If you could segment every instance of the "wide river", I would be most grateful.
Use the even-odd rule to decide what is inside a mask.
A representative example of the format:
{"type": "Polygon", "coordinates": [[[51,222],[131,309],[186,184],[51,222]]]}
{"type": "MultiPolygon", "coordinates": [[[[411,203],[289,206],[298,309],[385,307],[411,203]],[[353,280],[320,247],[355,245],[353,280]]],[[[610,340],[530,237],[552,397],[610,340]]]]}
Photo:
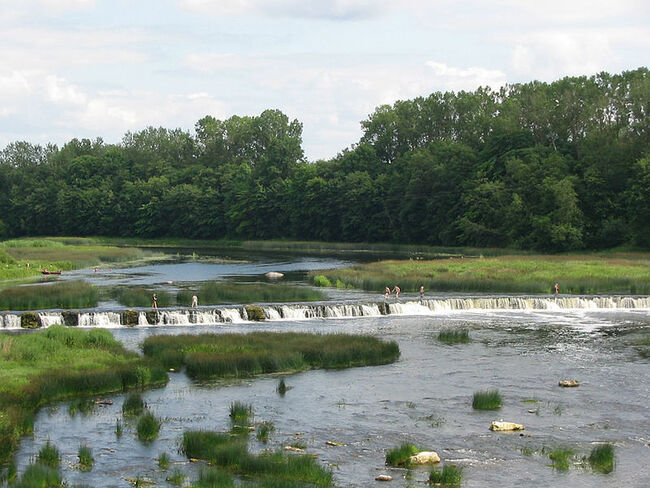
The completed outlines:
{"type": "MultiPolygon", "coordinates": [[[[331,467],[337,487],[387,486],[374,478],[380,474],[391,474],[393,487],[426,486],[429,468],[408,470],[385,467],[385,452],[405,442],[438,452],[443,462],[463,466],[463,487],[535,487],[558,486],[575,487],[650,486],[650,386],[648,359],[636,342],[650,330],[650,309],[566,309],[562,310],[476,310],[336,319],[278,320],[259,323],[245,322],[194,326],[115,328],[112,333],[134,351],[145,338],[154,334],[246,332],[256,330],[367,334],[398,342],[402,356],[395,364],[334,371],[311,371],[283,377],[291,388],[284,397],[277,394],[278,377],[264,377],[229,383],[196,383],[181,373],[172,373],[168,386],[143,393],[152,412],[163,421],[159,438],[147,445],[137,440],[134,424],[126,421],[122,437],[115,436],[116,420],[122,420],[121,407],[125,395],[109,395],[113,405],[97,405],[89,414],[70,416],[67,402],[42,409],[37,415],[33,437],[23,439],[16,457],[21,472],[48,439],[63,453],[63,475],[68,485],[81,484],[99,487],[132,487],[127,478],[144,478],[162,486],[172,486],[164,480],[169,473],[158,470],[156,458],[164,451],[190,481],[196,478],[200,463],[190,463],[178,450],[184,429],[229,430],[229,404],[239,401],[253,405],[256,422],[268,421],[276,425],[267,445],[250,436],[250,448],[254,451],[300,443],[325,466],[331,467]],[[611,474],[597,474],[579,460],[603,441],[615,445],[616,465],[611,474]],[[474,391],[497,388],[503,397],[503,406],[498,411],[474,411],[471,406],[474,391]],[[551,468],[547,450],[560,446],[574,448],[577,457],[566,472],[551,468]],[[471,343],[449,346],[436,338],[441,329],[461,326],[469,330],[471,343]],[[84,473],[74,468],[80,443],[91,447],[96,461],[92,471],[84,473]],[[489,431],[491,421],[504,419],[526,425],[522,433],[497,433],[489,431]],[[576,388],[560,388],[557,381],[576,378],[581,385],[576,388]],[[327,445],[330,440],[343,445],[327,445]]],[[[309,268],[346,265],[345,259],[333,262],[319,258],[300,258],[304,263],[284,270],[298,274],[309,268]]],[[[159,269],[141,275],[146,284],[185,281],[168,270],[159,269]]],[[[252,275],[282,269],[275,263],[252,275]]],[[[230,280],[247,274],[228,270],[230,280]]],[[[109,279],[126,280],[124,270],[109,279]]],[[[108,279],[86,271],[90,280],[108,279]]],[[[206,270],[194,275],[216,279],[206,270]]]]}

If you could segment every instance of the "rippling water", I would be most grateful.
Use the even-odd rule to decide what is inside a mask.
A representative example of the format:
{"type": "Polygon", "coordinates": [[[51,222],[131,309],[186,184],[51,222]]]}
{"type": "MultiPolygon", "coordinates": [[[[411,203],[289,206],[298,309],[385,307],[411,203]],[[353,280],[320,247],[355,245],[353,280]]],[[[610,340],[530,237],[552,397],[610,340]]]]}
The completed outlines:
{"type": "Polygon", "coordinates": [[[36,420],[33,438],[24,438],[17,456],[21,471],[49,438],[63,452],[63,478],[70,484],[84,483],[93,486],[131,486],[125,478],[145,477],[165,486],[166,473],[157,471],[156,457],[164,451],[193,480],[199,467],[177,452],[184,429],[228,430],[229,405],[236,400],[253,405],[256,421],[273,421],[276,429],[265,446],[251,436],[251,450],[285,446],[298,439],[325,465],[332,466],[336,487],[386,486],[373,480],[379,474],[392,474],[394,487],[419,486],[428,478],[428,468],[405,470],[384,467],[386,451],[406,441],[439,453],[444,462],[454,462],[464,467],[464,487],[570,486],[575,487],[650,486],[650,471],[646,465],[650,451],[650,385],[648,363],[640,354],[634,342],[650,329],[649,311],[585,311],[559,311],[459,313],[452,316],[397,316],[186,327],[115,329],[112,333],[133,350],[149,335],[212,331],[217,332],[268,330],[367,333],[398,342],[403,353],[397,364],[335,371],[311,371],[284,377],[291,389],[283,398],[276,393],[278,377],[263,377],[235,383],[194,383],[180,373],[172,374],[170,383],[164,388],[145,392],[144,398],[156,416],[164,419],[159,439],[145,446],[136,439],[135,425],[127,423],[120,440],[114,434],[116,420],[121,418],[122,395],[112,395],[113,406],[97,406],[91,414],[69,417],[67,402],[41,410],[36,420]],[[542,448],[573,446],[580,455],[587,455],[596,442],[614,443],[617,466],[611,475],[595,474],[588,467],[572,466],[565,472],[554,471],[542,448]],[[505,402],[499,411],[479,412],[471,410],[472,393],[485,388],[498,388],[505,402]],[[448,346],[436,340],[439,329],[454,326],[468,327],[472,341],[468,344],[448,346]],[[84,474],[72,468],[81,442],[92,447],[96,462],[92,471],[84,474]],[[502,419],[525,424],[524,433],[494,433],[488,430],[491,421],[502,419]],[[557,386],[560,379],[578,379],[581,387],[564,389],[557,386]],[[326,446],[327,440],[342,442],[344,446],[326,446]]]}

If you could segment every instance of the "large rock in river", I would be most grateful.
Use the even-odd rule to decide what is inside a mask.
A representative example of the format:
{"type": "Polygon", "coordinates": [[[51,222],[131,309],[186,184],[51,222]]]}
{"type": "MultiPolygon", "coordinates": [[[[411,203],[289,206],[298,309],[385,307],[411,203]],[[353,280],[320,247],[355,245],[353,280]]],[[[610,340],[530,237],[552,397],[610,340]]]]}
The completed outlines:
{"type": "Polygon", "coordinates": [[[493,421],[490,426],[490,430],[495,431],[515,431],[524,430],[524,425],[515,423],[503,421],[493,421]]]}
{"type": "Polygon", "coordinates": [[[432,451],[423,451],[409,458],[409,463],[414,465],[431,464],[440,462],[440,457],[436,452],[432,451]]]}
{"type": "Polygon", "coordinates": [[[277,272],[268,272],[264,275],[268,278],[271,279],[278,279],[283,277],[284,275],[283,273],[277,272]]]}

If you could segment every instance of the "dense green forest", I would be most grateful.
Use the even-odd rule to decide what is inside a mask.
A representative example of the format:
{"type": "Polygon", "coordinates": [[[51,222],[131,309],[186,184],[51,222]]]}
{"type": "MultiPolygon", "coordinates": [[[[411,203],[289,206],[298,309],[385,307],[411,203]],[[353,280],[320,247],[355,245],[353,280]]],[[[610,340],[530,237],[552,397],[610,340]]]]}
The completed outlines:
{"type": "Polygon", "coordinates": [[[508,85],[497,91],[482,87],[472,92],[445,92],[378,107],[362,124],[363,134],[359,142],[330,160],[307,162],[302,151],[302,124],[273,109],[252,117],[235,116],[223,121],[207,116],[198,121],[193,132],[153,127],[125,135],[119,144],[106,144],[101,140],[73,139],[60,148],[14,141],[0,152],[0,238],[33,235],[179,236],[195,238],[283,238],[332,241],[425,243],[435,245],[499,246],[552,251],[604,248],[625,244],[650,247],[650,72],[646,67],[620,74],[565,78],[551,83],[536,82],[508,85]]]}

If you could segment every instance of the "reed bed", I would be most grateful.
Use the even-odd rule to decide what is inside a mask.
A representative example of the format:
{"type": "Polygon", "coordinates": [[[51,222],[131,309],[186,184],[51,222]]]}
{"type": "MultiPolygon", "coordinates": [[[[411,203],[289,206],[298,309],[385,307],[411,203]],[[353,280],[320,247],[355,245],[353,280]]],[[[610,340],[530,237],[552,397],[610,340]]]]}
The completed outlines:
{"type": "Polygon", "coordinates": [[[467,329],[444,329],[439,332],[438,336],[438,340],[446,344],[458,344],[469,343],[470,341],[469,333],[467,329]]]}
{"type": "Polygon", "coordinates": [[[306,455],[288,455],[281,451],[270,452],[266,451],[257,455],[249,454],[246,441],[223,434],[201,431],[185,431],[183,439],[182,450],[188,458],[204,459],[214,465],[228,470],[242,476],[310,484],[317,487],[327,487],[332,485],[332,472],[318,465],[313,457],[306,455]]]}
{"type": "MultiPolygon", "coordinates": [[[[227,303],[257,303],[280,302],[302,302],[323,300],[325,296],[322,292],[308,288],[288,285],[256,283],[232,283],[211,282],[202,284],[196,293],[199,298],[201,305],[215,305],[227,303]]],[[[177,295],[177,303],[181,304],[185,303],[190,304],[193,291],[180,291],[177,295]]]]}
{"type": "Polygon", "coordinates": [[[136,430],[139,439],[144,442],[149,442],[157,438],[160,430],[161,425],[161,421],[154,416],[151,412],[147,412],[139,417],[136,430]]]}
{"type": "Polygon", "coordinates": [[[0,334],[0,463],[7,460],[22,434],[30,430],[34,413],[38,408],[54,401],[81,396],[94,395],[164,384],[168,378],[164,369],[128,351],[114,339],[110,331],[99,329],[87,331],[61,326],[53,326],[45,330],[25,335],[10,335],[0,334]]]}
{"type": "Polygon", "coordinates": [[[94,458],[92,454],[92,450],[86,445],[81,445],[78,450],[79,466],[80,471],[91,471],[94,464],[94,458]]]}
{"type": "Polygon", "coordinates": [[[232,422],[248,424],[253,414],[253,408],[250,404],[246,404],[242,402],[236,401],[230,405],[230,411],[229,415],[232,422]]]}
{"type": "Polygon", "coordinates": [[[165,292],[141,287],[121,287],[115,288],[111,291],[111,296],[115,299],[122,305],[130,307],[152,307],[152,297],[154,293],[156,294],[158,307],[168,307],[172,302],[171,295],[165,292]]]}
{"type": "Polygon", "coordinates": [[[609,443],[597,446],[592,449],[588,458],[588,461],[591,467],[596,471],[606,474],[611,473],[614,469],[615,460],[614,451],[614,446],[609,443]]]}
{"type": "Polygon", "coordinates": [[[311,272],[312,279],[322,276],[319,280],[324,284],[323,277],[332,284],[341,281],[344,285],[371,291],[382,292],[385,286],[398,284],[404,292],[416,292],[422,285],[428,291],[523,293],[553,293],[554,282],[560,283],[560,293],[591,294],[609,292],[607,293],[650,294],[650,258],[647,253],[623,254],[506,256],[487,258],[457,258],[425,261],[421,260],[398,261],[391,260],[359,265],[343,269],[311,272]]]}
{"type": "Polygon", "coordinates": [[[387,452],[385,461],[387,465],[392,466],[409,466],[409,457],[416,455],[420,450],[415,446],[409,443],[402,443],[399,447],[391,449],[387,452]]]}
{"type": "Polygon", "coordinates": [[[235,488],[234,477],[229,473],[220,469],[212,467],[203,467],[199,473],[199,477],[193,486],[200,488],[235,488]]]}
{"type": "Polygon", "coordinates": [[[394,342],[386,342],[370,336],[339,334],[328,334],[255,332],[247,334],[212,334],[165,336],[155,336],[147,338],[141,346],[145,356],[159,361],[167,368],[179,368],[185,365],[187,374],[193,378],[222,377],[241,377],[278,372],[299,371],[314,368],[334,369],[361,366],[386,364],[396,361],[400,354],[398,345],[394,342]]]}
{"type": "Polygon", "coordinates": [[[141,415],[144,413],[146,405],[140,394],[136,392],[137,393],[129,393],[125,399],[123,403],[122,408],[123,415],[128,416],[134,416],[136,417],[141,415]]]}
{"type": "Polygon", "coordinates": [[[502,399],[500,394],[498,390],[494,389],[495,390],[487,390],[475,392],[473,395],[472,408],[479,410],[488,410],[499,409],[502,405],[502,399]]]}
{"type": "Polygon", "coordinates": [[[257,426],[256,431],[256,438],[260,441],[264,443],[268,442],[269,434],[275,431],[275,427],[272,422],[264,421],[257,426]]]}
{"type": "Polygon", "coordinates": [[[99,295],[96,287],[84,282],[65,282],[46,285],[28,285],[9,288],[0,291],[0,310],[34,310],[54,308],[61,308],[65,309],[94,307],[98,304],[99,295]]]}
{"type": "Polygon", "coordinates": [[[53,468],[58,468],[60,465],[61,457],[58,449],[48,441],[47,441],[45,445],[40,449],[37,457],[37,461],[39,464],[53,468]]]}
{"type": "Polygon", "coordinates": [[[462,468],[458,467],[459,466],[449,464],[440,469],[435,468],[431,470],[429,477],[429,484],[447,487],[456,487],[461,485],[462,479],[462,468]]]}
{"type": "Polygon", "coordinates": [[[64,486],[61,475],[58,469],[37,463],[29,465],[25,470],[19,480],[11,484],[12,488],[58,488],[64,486]]]}

